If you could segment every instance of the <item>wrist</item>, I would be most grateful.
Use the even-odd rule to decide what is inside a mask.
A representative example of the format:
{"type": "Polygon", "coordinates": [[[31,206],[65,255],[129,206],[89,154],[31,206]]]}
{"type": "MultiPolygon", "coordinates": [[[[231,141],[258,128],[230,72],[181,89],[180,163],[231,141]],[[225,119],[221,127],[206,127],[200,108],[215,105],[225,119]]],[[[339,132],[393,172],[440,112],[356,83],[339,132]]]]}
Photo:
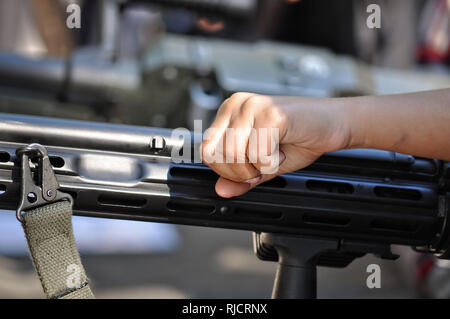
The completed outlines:
{"type": "Polygon", "coordinates": [[[342,120],[344,129],[347,132],[345,148],[349,149],[356,148],[370,148],[368,137],[368,124],[366,120],[368,118],[369,108],[369,104],[365,97],[352,97],[350,98],[344,98],[340,99],[340,112],[342,116],[342,120]]]}

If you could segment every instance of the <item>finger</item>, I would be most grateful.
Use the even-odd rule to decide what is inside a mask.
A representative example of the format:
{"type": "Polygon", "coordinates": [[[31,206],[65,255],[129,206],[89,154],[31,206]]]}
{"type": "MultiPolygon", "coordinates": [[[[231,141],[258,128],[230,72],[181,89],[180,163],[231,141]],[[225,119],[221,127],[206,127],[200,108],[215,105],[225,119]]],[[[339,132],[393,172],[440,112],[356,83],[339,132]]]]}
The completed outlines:
{"type": "Polygon", "coordinates": [[[201,148],[202,152],[200,153],[203,155],[213,155],[211,154],[204,154],[203,150],[207,149],[206,150],[210,152],[214,153],[215,148],[218,143],[223,136],[225,129],[227,128],[231,118],[236,109],[247,99],[254,94],[248,93],[241,93],[237,94],[234,94],[229,98],[224,101],[217,112],[215,120],[205,132],[202,143],[201,148]]]}
{"type": "Polygon", "coordinates": [[[245,193],[251,189],[251,184],[243,182],[237,182],[230,180],[227,179],[223,177],[219,177],[218,181],[216,183],[215,189],[217,194],[222,197],[227,198],[229,198],[241,195],[245,193]]]}
{"type": "Polygon", "coordinates": [[[236,175],[230,162],[233,163],[233,157],[228,156],[235,152],[235,145],[227,145],[231,140],[232,144],[237,144],[238,141],[235,140],[235,134],[231,134],[231,136],[227,139],[227,132],[233,132],[229,126],[230,120],[233,115],[240,106],[253,94],[249,93],[242,93],[233,96],[225,101],[219,110],[215,120],[209,129],[205,133],[204,139],[202,143],[201,150],[204,162],[218,174],[232,180],[240,180],[242,176],[251,178],[253,175],[243,172],[244,175],[236,175]]]}
{"type": "MultiPolygon", "coordinates": [[[[260,175],[252,181],[252,180],[245,182],[237,182],[221,177],[220,177],[216,183],[215,189],[217,194],[222,197],[229,198],[242,195],[250,190],[263,183],[283,173],[288,172],[282,168],[281,168],[278,174],[266,175],[260,175]]],[[[281,152],[281,158],[284,162],[284,153],[281,152]]]]}
{"type": "Polygon", "coordinates": [[[225,133],[219,141],[214,150],[214,160],[209,162],[208,166],[209,166],[221,176],[236,182],[242,182],[256,177],[260,175],[260,172],[252,165],[248,161],[246,157],[246,150],[249,133],[250,129],[236,128],[232,128],[225,129],[225,133]]]}
{"type": "Polygon", "coordinates": [[[249,162],[262,174],[272,174],[277,172],[280,163],[279,142],[279,132],[278,128],[270,128],[260,127],[253,131],[249,139],[247,152],[248,154],[249,162]]]}
{"type": "MultiPolygon", "coordinates": [[[[224,157],[223,153],[224,149],[223,142],[224,144],[224,137],[222,133],[222,135],[213,136],[214,142],[211,143],[212,139],[205,141],[209,141],[209,143],[204,141],[202,142],[201,149],[203,162],[208,166],[220,176],[224,176],[228,178],[232,178],[233,172],[229,166],[224,162],[224,157]]],[[[205,133],[205,137],[208,138],[208,133],[215,129],[210,127],[205,133]]],[[[212,133],[217,134],[217,132],[212,133]]]]}
{"type": "Polygon", "coordinates": [[[246,114],[244,115],[240,114],[232,117],[226,133],[226,163],[233,172],[233,176],[229,176],[228,179],[238,182],[244,181],[258,177],[261,173],[248,161],[247,152],[249,138],[253,128],[253,114],[246,114]]]}

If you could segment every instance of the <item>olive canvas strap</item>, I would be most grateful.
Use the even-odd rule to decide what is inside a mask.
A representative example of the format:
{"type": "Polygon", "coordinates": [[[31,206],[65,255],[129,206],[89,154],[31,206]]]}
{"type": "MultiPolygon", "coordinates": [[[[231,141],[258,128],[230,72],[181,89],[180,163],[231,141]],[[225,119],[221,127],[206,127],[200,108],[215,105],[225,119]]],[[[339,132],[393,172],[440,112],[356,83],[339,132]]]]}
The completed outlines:
{"type": "Polygon", "coordinates": [[[26,147],[19,149],[16,153],[21,166],[22,180],[22,197],[20,205],[17,211],[17,218],[22,224],[33,263],[47,298],[56,299],[71,299],[94,298],[89,286],[89,282],[80,258],[73,234],[72,219],[72,207],[73,201],[70,195],[58,191],[59,185],[53,172],[46,149],[38,144],[32,144],[26,147]],[[37,158],[37,178],[33,179],[29,162],[31,158],[37,158]]]}

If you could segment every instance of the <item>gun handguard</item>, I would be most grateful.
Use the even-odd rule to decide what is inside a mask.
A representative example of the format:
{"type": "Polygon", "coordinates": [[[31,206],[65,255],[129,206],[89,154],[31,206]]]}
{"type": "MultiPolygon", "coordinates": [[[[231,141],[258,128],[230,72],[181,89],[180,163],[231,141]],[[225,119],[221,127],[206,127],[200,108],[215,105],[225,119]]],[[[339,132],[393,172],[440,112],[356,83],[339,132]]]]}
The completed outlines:
{"type": "Polygon", "coordinates": [[[445,162],[385,151],[362,149],[340,151],[326,154],[313,164],[305,169],[278,177],[257,187],[244,195],[229,199],[219,198],[213,188],[218,175],[200,163],[174,163],[182,151],[184,158],[198,157],[198,144],[202,137],[189,132],[189,138],[177,136],[171,130],[4,114],[0,114],[0,209],[16,209],[20,198],[19,168],[15,156],[16,149],[32,143],[40,143],[46,147],[61,190],[74,198],[74,214],[79,215],[237,229],[284,234],[294,234],[312,237],[338,239],[343,246],[346,242],[370,244],[398,244],[411,246],[426,252],[432,252],[443,258],[449,258],[449,165],[445,162]]]}

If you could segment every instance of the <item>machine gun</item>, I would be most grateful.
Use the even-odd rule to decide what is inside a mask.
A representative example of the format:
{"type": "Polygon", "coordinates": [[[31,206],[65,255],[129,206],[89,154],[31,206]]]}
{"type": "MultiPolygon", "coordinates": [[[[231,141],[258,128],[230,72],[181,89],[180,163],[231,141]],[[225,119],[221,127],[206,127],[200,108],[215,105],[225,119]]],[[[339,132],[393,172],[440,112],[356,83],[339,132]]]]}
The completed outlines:
{"type": "MultiPolygon", "coordinates": [[[[371,252],[383,258],[394,259],[399,257],[391,253],[390,244],[408,245],[422,252],[434,253],[441,258],[450,259],[449,208],[449,164],[438,160],[420,158],[392,152],[365,149],[345,150],[326,154],[309,167],[299,171],[283,175],[261,185],[244,195],[230,199],[220,198],[213,192],[217,174],[200,163],[191,163],[202,137],[189,132],[183,136],[171,130],[4,114],[0,114],[0,209],[16,209],[19,205],[21,182],[21,167],[15,154],[17,150],[31,143],[38,143],[45,147],[61,191],[70,194],[74,201],[74,214],[78,215],[247,230],[254,232],[254,249],[259,259],[275,261],[279,263],[272,297],[283,298],[316,297],[316,266],[346,267],[352,260],[371,252]]],[[[25,165],[36,176],[41,163],[30,159],[25,165]]]]}

